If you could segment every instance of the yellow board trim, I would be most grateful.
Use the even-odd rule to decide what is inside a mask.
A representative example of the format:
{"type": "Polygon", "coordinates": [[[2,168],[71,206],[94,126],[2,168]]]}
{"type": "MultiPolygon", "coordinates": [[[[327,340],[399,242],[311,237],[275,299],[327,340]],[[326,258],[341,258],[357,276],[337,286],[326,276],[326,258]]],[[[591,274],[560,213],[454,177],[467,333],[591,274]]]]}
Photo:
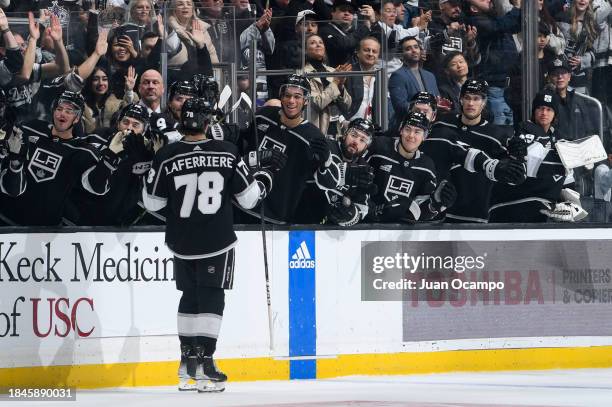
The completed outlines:
{"type": "MultiPolygon", "coordinates": [[[[591,347],[475,350],[381,354],[340,355],[336,358],[317,359],[317,378],[328,378],[351,375],[389,375],[477,371],[529,370],[592,368],[612,368],[612,346],[591,347]]],[[[3,387],[24,387],[31,388],[54,387],[96,388],[111,387],[156,386],[177,385],[177,362],[140,362],[135,363],[9,368],[0,369],[0,381],[3,387]]],[[[219,368],[227,373],[231,381],[280,380],[288,380],[290,362],[286,360],[277,360],[270,358],[220,359],[219,368]]]]}
{"type": "Polygon", "coordinates": [[[597,347],[549,348],[475,350],[444,351],[436,352],[419,352],[387,354],[341,355],[334,359],[318,359],[317,364],[317,378],[329,378],[344,375],[391,375],[473,371],[534,370],[558,369],[593,368],[612,367],[612,346],[599,346],[597,347]]]}

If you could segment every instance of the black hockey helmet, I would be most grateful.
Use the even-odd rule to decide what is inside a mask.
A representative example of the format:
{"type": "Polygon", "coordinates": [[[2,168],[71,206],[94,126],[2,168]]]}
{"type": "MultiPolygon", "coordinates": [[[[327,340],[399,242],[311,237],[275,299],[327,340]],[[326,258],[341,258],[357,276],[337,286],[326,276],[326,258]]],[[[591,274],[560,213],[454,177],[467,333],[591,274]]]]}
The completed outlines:
{"type": "Polygon", "coordinates": [[[206,99],[214,104],[219,97],[219,85],[216,80],[212,77],[207,75],[201,74],[196,74],[192,77],[192,81],[197,91],[197,97],[206,99]]]}
{"type": "Polygon", "coordinates": [[[146,107],[142,105],[133,103],[125,106],[120,110],[117,121],[120,122],[125,116],[130,117],[142,122],[144,131],[146,131],[149,125],[150,115],[146,107]]]}
{"type": "Polygon", "coordinates": [[[407,126],[412,126],[417,127],[423,129],[426,133],[429,129],[430,123],[425,114],[418,112],[411,112],[406,115],[402,121],[400,126],[400,130],[407,126]]]}
{"type": "Polygon", "coordinates": [[[168,100],[172,100],[176,95],[181,95],[197,97],[198,93],[198,89],[195,84],[191,81],[176,81],[170,86],[169,91],[169,95],[168,100]]]}
{"type": "Polygon", "coordinates": [[[68,91],[64,91],[60,96],[53,101],[52,108],[52,112],[62,103],[68,103],[73,105],[79,119],[82,115],[84,109],[85,103],[83,96],[79,93],[68,91]]]}
{"type": "Polygon", "coordinates": [[[283,92],[286,87],[297,87],[303,89],[305,98],[309,96],[311,89],[310,84],[308,80],[305,76],[296,74],[291,74],[283,83],[280,88],[280,96],[282,96],[283,92]]]}
{"type": "Polygon", "coordinates": [[[410,102],[410,106],[411,110],[415,104],[426,104],[430,106],[435,113],[437,110],[437,101],[435,96],[427,92],[421,91],[414,95],[410,102]]]}
{"type": "Polygon", "coordinates": [[[479,95],[486,99],[488,91],[488,84],[485,80],[468,79],[462,86],[460,92],[460,97],[462,97],[466,94],[472,94],[479,95]]]}
{"type": "Polygon", "coordinates": [[[209,124],[213,117],[214,112],[208,101],[202,98],[193,98],[187,100],[183,105],[181,112],[181,128],[188,131],[199,132],[203,132],[206,125],[209,124]]]}
{"type": "Polygon", "coordinates": [[[345,136],[352,129],[354,129],[365,133],[368,137],[368,145],[370,145],[372,141],[375,131],[374,124],[369,120],[361,118],[356,118],[351,120],[344,134],[345,136]]]}

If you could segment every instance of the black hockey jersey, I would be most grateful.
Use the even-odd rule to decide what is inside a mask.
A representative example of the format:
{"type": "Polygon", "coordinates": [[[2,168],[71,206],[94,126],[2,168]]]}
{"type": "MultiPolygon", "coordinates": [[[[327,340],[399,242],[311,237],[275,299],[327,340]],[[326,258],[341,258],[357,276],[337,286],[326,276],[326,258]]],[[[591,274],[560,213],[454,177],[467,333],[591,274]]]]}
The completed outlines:
{"type": "Polygon", "coordinates": [[[374,170],[374,182],[377,186],[377,194],[371,199],[382,211],[380,215],[380,220],[389,222],[404,221],[411,221],[427,219],[434,215],[433,211],[426,214],[423,210],[429,207],[430,196],[435,190],[437,185],[434,161],[418,149],[412,159],[406,159],[398,151],[399,139],[384,137],[379,137],[374,139],[365,156],[369,164],[374,170]]]}
{"type": "MultiPolygon", "coordinates": [[[[474,126],[466,126],[461,121],[460,115],[453,115],[435,123],[431,131],[431,135],[426,139],[421,147],[422,151],[433,159],[440,179],[447,179],[453,183],[457,191],[457,199],[453,206],[447,209],[446,214],[447,220],[459,222],[477,222],[486,223],[488,219],[488,210],[493,182],[486,177],[483,172],[472,172],[466,169],[465,162],[459,162],[442,147],[445,145],[456,144],[467,149],[481,150],[489,157],[495,159],[505,158],[507,154],[506,148],[507,140],[512,134],[512,130],[497,126],[485,120],[474,126]]],[[[481,168],[477,163],[470,164],[472,170],[481,168]]]]}
{"type": "MultiPolygon", "coordinates": [[[[307,180],[311,180],[318,166],[310,149],[309,139],[323,136],[317,127],[306,121],[291,129],[283,125],[280,120],[280,107],[263,107],[257,112],[256,119],[260,150],[269,149],[277,149],[285,153],[288,157],[286,165],[281,170],[274,174],[274,188],[263,202],[265,218],[274,223],[295,223],[296,211],[306,185],[307,180]]],[[[249,142],[250,150],[254,150],[253,128],[251,129],[249,142]]],[[[260,212],[256,209],[248,212],[258,217],[260,212]]]]}
{"type": "MultiPolygon", "coordinates": [[[[363,190],[365,189],[345,185],[344,178],[344,166],[348,161],[343,157],[341,145],[342,141],[328,140],[331,154],[331,163],[329,167],[318,169],[315,175],[315,180],[318,187],[324,194],[327,202],[329,206],[346,205],[347,203],[355,209],[355,218],[341,226],[349,226],[363,220],[368,213],[368,200],[372,189],[363,190]]],[[[360,157],[353,160],[352,162],[367,162],[360,157]]]]}
{"type": "Polygon", "coordinates": [[[521,132],[520,137],[524,139],[528,146],[527,163],[527,178],[524,183],[516,186],[496,183],[493,189],[490,209],[491,221],[500,222],[546,222],[547,216],[540,213],[539,209],[548,209],[548,204],[559,202],[564,184],[573,182],[573,176],[566,177],[566,171],[556,150],[555,145],[560,138],[552,126],[546,134],[541,127],[531,122],[525,122],[520,125],[521,132]]]}
{"type": "Polygon", "coordinates": [[[52,136],[52,125],[43,121],[35,120],[16,127],[13,131],[21,131],[29,140],[29,147],[26,161],[17,172],[3,170],[0,181],[4,190],[11,196],[1,194],[0,203],[0,212],[8,224],[29,225],[60,225],[62,218],[62,214],[67,197],[74,186],[80,186],[89,193],[96,195],[103,195],[108,191],[109,179],[116,168],[117,157],[107,149],[101,153],[82,139],[74,138],[65,140],[52,136]],[[19,186],[13,182],[16,178],[20,180],[19,186]]]}
{"type": "MultiPolygon", "coordinates": [[[[125,150],[118,154],[121,159],[109,182],[109,191],[103,196],[94,196],[88,193],[81,188],[75,188],[68,199],[70,203],[64,216],[69,221],[78,225],[101,226],[129,226],[146,214],[146,210],[139,203],[142,198],[143,177],[149,170],[153,156],[153,151],[146,151],[144,156],[136,157],[128,155],[125,150]]],[[[102,128],[84,138],[88,142],[100,150],[106,149],[117,130],[109,128],[102,128]]]]}
{"type": "Polygon", "coordinates": [[[166,243],[171,251],[179,258],[190,259],[212,257],[225,252],[236,244],[236,236],[233,229],[232,199],[235,198],[240,205],[251,208],[259,201],[260,189],[234,145],[227,142],[207,139],[200,141],[181,141],[167,145],[158,151],[146,179],[146,184],[143,190],[143,201],[147,209],[156,211],[168,206],[166,233],[166,243]]]}

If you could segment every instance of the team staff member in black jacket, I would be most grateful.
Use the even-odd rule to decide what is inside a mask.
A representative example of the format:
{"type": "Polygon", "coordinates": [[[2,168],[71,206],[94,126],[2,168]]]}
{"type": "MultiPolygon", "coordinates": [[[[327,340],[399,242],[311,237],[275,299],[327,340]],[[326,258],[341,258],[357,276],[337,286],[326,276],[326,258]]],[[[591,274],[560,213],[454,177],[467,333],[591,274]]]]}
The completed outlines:
{"type": "Polygon", "coordinates": [[[421,152],[419,148],[429,131],[429,122],[424,114],[417,112],[410,112],[404,119],[400,127],[400,138],[378,137],[368,149],[366,156],[368,162],[374,170],[374,182],[377,186],[377,194],[373,196],[368,218],[373,221],[392,222],[411,222],[431,219],[447,207],[453,204],[456,197],[456,190],[450,182],[444,181],[438,185],[434,163],[431,158],[421,152]]]}
{"type": "Polygon", "coordinates": [[[546,222],[549,217],[556,220],[571,221],[580,220],[588,214],[581,208],[578,192],[572,190],[573,182],[573,176],[567,172],[560,159],[555,147],[557,141],[563,139],[563,135],[556,131],[554,126],[558,113],[558,98],[553,92],[545,91],[537,94],[532,103],[532,121],[523,122],[515,136],[523,140],[524,147],[519,153],[521,159],[527,159],[527,178],[525,182],[517,186],[512,185],[496,184],[493,188],[491,206],[489,210],[490,222],[546,222]],[[563,211],[572,216],[563,217],[563,211]]]}
{"type": "Polygon", "coordinates": [[[236,146],[228,142],[208,139],[206,135],[206,128],[211,122],[213,111],[205,100],[194,98],[185,102],[182,109],[181,128],[184,138],[161,149],[155,156],[143,190],[143,200],[147,209],[155,211],[168,207],[168,215],[165,239],[167,246],[174,254],[174,268],[177,289],[182,291],[177,317],[179,338],[181,346],[181,361],[178,373],[180,390],[197,390],[201,392],[223,391],[227,376],[217,368],[213,358],[221,325],[225,303],[225,289],[231,289],[234,281],[234,250],[237,240],[233,227],[232,200],[244,208],[253,208],[272,189],[272,178],[266,171],[259,171],[253,175],[240,156],[236,146]],[[195,389],[187,383],[191,377],[196,380],[195,389]]]}
{"type": "Polygon", "coordinates": [[[461,92],[461,114],[447,117],[443,120],[438,120],[432,129],[432,134],[423,145],[422,151],[435,161],[438,178],[450,180],[456,187],[458,196],[455,204],[446,211],[446,222],[487,222],[491,190],[494,181],[509,183],[521,183],[526,175],[523,163],[510,159],[506,145],[512,130],[508,132],[503,128],[490,123],[481,115],[486,104],[487,85],[485,81],[469,80],[463,84],[461,92]]]}
{"type": "MultiPolygon", "coordinates": [[[[274,180],[275,188],[264,202],[264,217],[271,222],[279,224],[288,223],[295,223],[298,216],[297,210],[308,180],[312,179],[316,169],[325,164],[327,158],[315,153],[312,148],[311,144],[314,139],[316,143],[325,139],[317,127],[302,118],[302,112],[306,105],[310,90],[309,81],[302,75],[290,75],[280,91],[281,107],[264,107],[258,110],[256,117],[256,129],[258,137],[261,163],[264,167],[273,163],[282,169],[274,174],[274,180]]],[[[254,128],[249,131],[251,151],[248,155],[247,164],[253,166],[256,162],[256,155],[254,141],[254,128]]],[[[257,217],[261,216],[258,209],[246,211],[257,217]]]]}
{"type": "Polygon", "coordinates": [[[62,214],[67,197],[74,186],[80,186],[89,193],[96,195],[103,195],[107,193],[110,179],[118,164],[119,158],[117,154],[124,149],[119,137],[114,137],[107,148],[100,151],[82,139],[73,137],[73,128],[80,120],[83,111],[84,101],[81,95],[66,91],[53,103],[53,123],[36,120],[24,123],[15,128],[9,142],[10,152],[9,159],[3,161],[0,182],[2,191],[9,195],[0,194],[0,211],[6,223],[21,225],[59,225],[62,220],[62,214]]]}

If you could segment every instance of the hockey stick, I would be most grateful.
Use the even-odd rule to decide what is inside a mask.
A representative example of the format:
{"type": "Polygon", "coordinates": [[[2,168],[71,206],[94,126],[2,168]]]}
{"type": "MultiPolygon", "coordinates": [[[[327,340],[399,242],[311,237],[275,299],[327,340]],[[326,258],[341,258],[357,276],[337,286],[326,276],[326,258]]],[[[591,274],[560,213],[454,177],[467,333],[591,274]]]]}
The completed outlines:
{"type": "MultiPolygon", "coordinates": [[[[269,269],[267,252],[266,227],[264,213],[264,205],[262,201],[260,204],[260,214],[261,228],[264,262],[264,268],[268,317],[269,329],[269,338],[270,352],[274,351],[273,328],[273,321],[271,301],[271,295],[269,269]]],[[[257,69],[256,64],[256,60],[257,40],[253,39],[251,43],[251,52],[249,64],[250,66],[250,79],[252,96],[250,102],[246,99],[247,103],[251,108],[254,136],[257,166],[260,162],[260,157],[259,140],[256,119],[256,105],[252,103],[257,100],[256,73],[257,69]]],[[[240,97],[244,98],[245,94],[240,97]]]]}

